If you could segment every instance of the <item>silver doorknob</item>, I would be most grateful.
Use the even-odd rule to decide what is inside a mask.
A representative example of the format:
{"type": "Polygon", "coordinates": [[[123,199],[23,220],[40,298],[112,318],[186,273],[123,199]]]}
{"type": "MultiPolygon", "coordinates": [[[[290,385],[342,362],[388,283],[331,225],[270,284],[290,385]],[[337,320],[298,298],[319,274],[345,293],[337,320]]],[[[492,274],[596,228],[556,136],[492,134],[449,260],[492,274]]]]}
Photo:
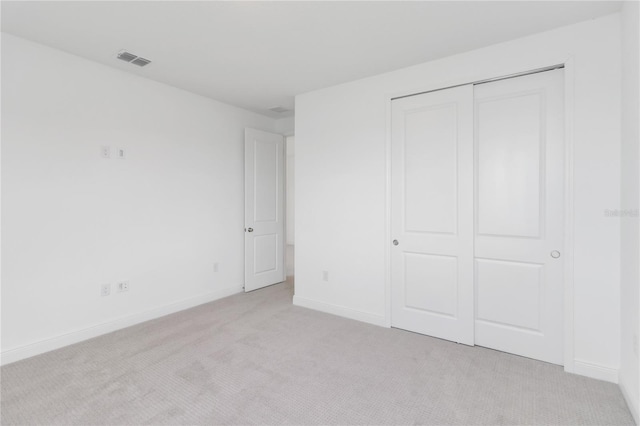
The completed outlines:
{"type": "Polygon", "coordinates": [[[552,258],[556,258],[556,259],[560,257],[561,253],[559,251],[555,250],[552,250],[550,254],[552,258]]]}
{"type": "Polygon", "coordinates": [[[393,245],[397,246],[399,244],[398,240],[393,240],[393,245]]]}
{"type": "Polygon", "coordinates": [[[254,231],[253,228],[248,228],[247,231],[249,232],[253,232],[254,231]]]}

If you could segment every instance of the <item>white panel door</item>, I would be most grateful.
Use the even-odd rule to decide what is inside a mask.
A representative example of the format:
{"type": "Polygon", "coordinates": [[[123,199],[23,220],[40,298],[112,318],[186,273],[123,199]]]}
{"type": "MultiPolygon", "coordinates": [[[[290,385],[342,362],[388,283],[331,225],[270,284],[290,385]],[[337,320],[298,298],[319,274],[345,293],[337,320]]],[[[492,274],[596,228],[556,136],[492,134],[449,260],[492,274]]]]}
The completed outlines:
{"type": "Polygon", "coordinates": [[[457,342],[473,345],[473,115],[473,87],[470,85],[393,100],[392,105],[392,194],[391,206],[393,239],[391,253],[392,304],[391,319],[392,326],[457,342]]]}
{"type": "Polygon", "coordinates": [[[564,197],[563,88],[563,70],[555,70],[475,86],[475,344],[557,364],[563,364],[563,201],[564,197]]]}
{"type": "Polygon", "coordinates": [[[280,282],[285,281],[284,259],[284,138],[280,135],[247,128],[245,134],[245,291],[249,291],[280,282]]]}

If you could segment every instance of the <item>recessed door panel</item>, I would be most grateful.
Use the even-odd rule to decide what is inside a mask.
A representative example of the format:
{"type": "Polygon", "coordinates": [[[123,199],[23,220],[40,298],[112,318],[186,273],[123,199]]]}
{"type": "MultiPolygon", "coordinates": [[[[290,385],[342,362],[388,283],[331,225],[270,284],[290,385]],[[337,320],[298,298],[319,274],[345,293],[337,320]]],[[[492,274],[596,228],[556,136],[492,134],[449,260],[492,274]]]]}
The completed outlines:
{"type": "Polygon", "coordinates": [[[254,159],[254,166],[255,170],[254,179],[255,190],[254,217],[254,222],[272,222],[277,220],[278,212],[279,198],[278,200],[279,190],[278,173],[282,167],[280,155],[280,147],[278,144],[262,143],[257,143],[253,145],[255,150],[254,159]]]}
{"type": "Polygon", "coordinates": [[[254,256],[255,260],[254,265],[254,273],[257,274],[268,272],[276,271],[278,264],[276,255],[281,251],[278,245],[278,234],[268,234],[266,235],[260,235],[255,237],[254,244],[254,256]]]}
{"type": "Polygon", "coordinates": [[[414,253],[404,253],[405,306],[411,308],[438,315],[444,315],[452,318],[456,318],[457,304],[457,258],[450,256],[438,256],[414,253]]]}
{"type": "Polygon", "coordinates": [[[477,180],[477,209],[478,213],[477,234],[497,235],[539,238],[542,226],[541,210],[543,194],[541,185],[544,181],[541,154],[544,154],[544,115],[541,91],[525,92],[481,99],[476,102],[477,180]]]}
{"type": "Polygon", "coordinates": [[[430,232],[454,234],[456,229],[457,128],[457,114],[456,103],[429,108],[423,108],[407,111],[405,117],[404,166],[405,188],[405,231],[410,232],[430,232]]]}
{"type": "Polygon", "coordinates": [[[477,290],[476,317],[479,321],[534,331],[540,331],[540,314],[543,301],[543,265],[518,262],[511,262],[481,259],[476,259],[476,286],[477,290]]]}

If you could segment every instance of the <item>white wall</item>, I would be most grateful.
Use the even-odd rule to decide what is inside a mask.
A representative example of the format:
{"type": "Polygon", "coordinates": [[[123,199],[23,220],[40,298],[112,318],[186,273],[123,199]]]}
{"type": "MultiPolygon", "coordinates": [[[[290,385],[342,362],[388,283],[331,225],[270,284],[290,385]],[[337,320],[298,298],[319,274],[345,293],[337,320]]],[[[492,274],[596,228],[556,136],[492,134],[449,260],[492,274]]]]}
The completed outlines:
{"type": "Polygon", "coordinates": [[[274,120],[101,65],[3,33],[2,40],[2,343],[3,363],[151,317],[241,291],[243,283],[243,135],[245,125],[273,132],[274,120]],[[99,297],[100,284],[130,279],[130,292],[99,297]],[[126,160],[100,158],[99,146],[126,147],[126,160]],[[219,272],[214,273],[214,263],[219,262],[219,272]]]}
{"type": "Polygon", "coordinates": [[[616,14],[571,26],[357,81],[296,96],[296,283],[294,303],[382,325],[388,324],[385,272],[385,252],[390,242],[386,239],[386,144],[389,98],[394,95],[413,93],[528,70],[572,60],[574,94],[575,223],[574,354],[566,369],[616,382],[620,356],[620,264],[619,219],[605,217],[604,210],[619,207],[620,127],[620,16],[616,14]],[[322,281],[322,270],[329,270],[329,282],[322,281]]]}
{"type": "Polygon", "coordinates": [[[640,294],[639,290],[640,274],[640,254],[639,245],[640,233],[639,218],[633,215],[640,206],[640,179],[639,166],[640,158],[639,141],[640,133],[638,121],[640,116],[639,102],[640,92],[639,78],[640,74],[639,54],[640,48],[640,3],[634,2],[624,2],[621,14],[622,18],[622,134],[621,157],[621,210],[631,214],[621,218],[621,352],[620,385],[637,423],[639,423],[639,388],[640,372],[638,366],[638,348],[633,345],[639,338],[639,324],[640,294]]]}
{"type": "Polygon", "coordinates": [[[287,136],[291,136],[294,135],[295,117],[287,117],[276,120],[275,125],[275,129],[277,133],[287,136]]]}

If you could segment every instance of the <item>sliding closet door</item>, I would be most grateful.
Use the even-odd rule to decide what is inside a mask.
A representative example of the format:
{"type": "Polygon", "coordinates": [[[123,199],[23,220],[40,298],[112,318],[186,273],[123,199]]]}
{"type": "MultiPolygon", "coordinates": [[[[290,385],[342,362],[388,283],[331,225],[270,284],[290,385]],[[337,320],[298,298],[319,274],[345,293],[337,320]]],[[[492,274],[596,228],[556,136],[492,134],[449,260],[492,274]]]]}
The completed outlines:
{"type": "Polygon", "coordinates": [[[563,201],[564,197],[563,90],[563,71],[555,70],[475,86],[475,330],[475,341],[478,345],[558,364],[563,363],[563,252],[563,201]]]}
{"type": "Polygon", "coordinates": [[[391,262],[392,288],[392,326],[453,341],[473,345],[473,138],[473,89],[471,85],[399,99],[392,102],[392,222],[391,262]]]}

